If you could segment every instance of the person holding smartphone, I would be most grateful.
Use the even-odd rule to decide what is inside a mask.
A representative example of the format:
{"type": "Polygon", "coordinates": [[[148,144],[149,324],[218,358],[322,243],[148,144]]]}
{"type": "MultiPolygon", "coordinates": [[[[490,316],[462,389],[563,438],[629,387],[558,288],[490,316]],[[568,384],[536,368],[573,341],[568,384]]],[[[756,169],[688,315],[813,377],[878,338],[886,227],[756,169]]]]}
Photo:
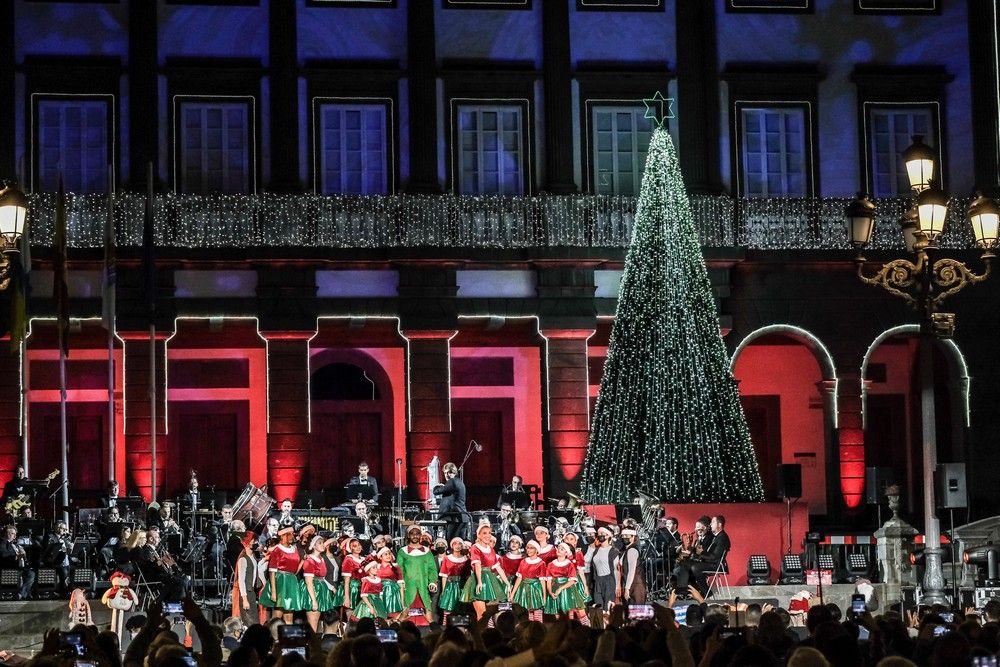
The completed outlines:
{"type": "Polygon", "coordinates": [[[585,603],[578,589],[577,567],[572,546],[562,541],[556,548],[556,558],[548,564],[546,573],[548,590],[548,595],[544,610],[546,614],[558,615],[562,614],[569,618],[578,618],[583,625],[589,626],[589,619],[585,610],[585,603]]]}
{"type": "Polygon", "coordinates": [[[509,599],[528,610],[529,620],[542,622],[545,605],[547,599],[546,588],[543,582],[547,577],[547,564],[538,556],[539,544],[534,540],[529,540],[526,546],[526,555],[520,562],[509,597],[509,599]]]}
{"type": "Polygon", "coordinates": [[[466,583],[463,592],[463,600],[472,603],[477,613],[477,618],[481,618],[488,603],[504,600],[509,584],[505,573],[500,565],[497,554],[491,545],[492,529],[489,523],[479,526],[476,532],[476,541],[470,549],[470,562],[473,574],[466,583]]]}
{"type": "Polygon", "coordinates": [[[442,557],[439,573],[442,593],[439,598],[439,607],[442,611],[443,617],[442,621],[446,624],[449,615],[461,600],[463,586],[471,571],[469,559],[465,552],[464,542],[461,537],[456,537],[451,540],[450,546],[451,552],[442,557]]]}
{"type": "Polygon", "coordinates": [[[383,589],[382,579],[378,574],[379,565],[377,561],[371,560],[364,565],[364,571],[365,575],[361,581],[360,600],[353,613],[355,619],[368,618],[377,618],[386,619],[388,615],[381,596],[383,589]]]}

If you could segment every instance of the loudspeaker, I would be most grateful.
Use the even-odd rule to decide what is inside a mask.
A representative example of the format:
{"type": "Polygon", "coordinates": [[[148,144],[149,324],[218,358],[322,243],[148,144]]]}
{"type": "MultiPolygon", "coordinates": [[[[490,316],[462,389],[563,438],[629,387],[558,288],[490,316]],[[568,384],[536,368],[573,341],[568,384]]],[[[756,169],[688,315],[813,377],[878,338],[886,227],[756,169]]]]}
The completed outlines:
{"type": "Polygon", "coordinates": [[[801,464],[779,464],[777,467],[777,494],[779,499],[797,499],[802,497],[802,469],[801,464]]]}
{"type": "Polygon", "coordinates": [[[865,502],[869,505],[880,505],[883,501],[885,488],[895,482],[895,477],[893,469],[888,467],[867,467],[865,470],[865,502]]]}
{"type": "Polygon", "coordinates": [[[968,498],[966,482],[966,468],[965,463],[943,463],[938,465],[936,474],[938,501],[938,507],[945,509],[962,509],[968,506],[968,498]]]}

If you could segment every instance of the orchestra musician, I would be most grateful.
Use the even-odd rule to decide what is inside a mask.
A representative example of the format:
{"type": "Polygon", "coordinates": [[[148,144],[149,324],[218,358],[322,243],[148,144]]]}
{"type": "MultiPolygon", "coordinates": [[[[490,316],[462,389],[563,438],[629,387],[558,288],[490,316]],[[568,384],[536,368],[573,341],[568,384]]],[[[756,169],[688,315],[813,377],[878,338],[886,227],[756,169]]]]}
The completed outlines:
{"type": "Polygon", "coordinates": [[[141,546],[133,551],[133,560],[141,573],[147,581],[160,582],[161,586],[158,600],[180,600],[187,594],[189,578],[181,573],[174,558],[161,546],[159,527],[154,526],[145,531],[145,539],[140,541],[141,546]]]}
{"type": "Polygon", "coordinates": [[[659,526],[652,536],[652,543],[654,548],[659,554],[654,560],[657,572],[670,573],[673,569],[677,555],[682,547],[682,537],[679,531],[677,517],[669,516],[659,520],[659,526]]]}
{"type": "Polygon", "coordinates": [[[4,527],[3,536],[0,540],[0,568],[21,570],[21,585],[18,592],[18,600],[24,600],[28,598],[34,585],[36,576],[34,570],[30,568],[24,548],[18,543],[16,526],[8,525],[4,527]]]}
{"type": "Polygon", "coordinates": [[[101,498],[101,507],[104,508],[116,507],[120,494],[120,486],[118,480],[112,480],[108,482],[108,490],[107,495],[101,498]]]}
{"type": "Polygon", "coordinates": [[[522,531],[514,519],[513,508],[511,504],[505,502],[500,504],[498,519],[492,530],[497,536],[499,544],[507,546],[512,536],[522,537],[522,531]]]}
{"type": "Polygon", "coordinates": [[[287,527],[291,527],[297,530],[296,521],[295,517],[292,514],[293,505],[290,498],[284,498],[280,504],[280,512],[277,517],[279,526],[279,529],[287,527]]]}
{"type": "Polygon", "coordinates": [[[384,527],[371,516],[368,505],[364,500],[357,502],[354,507],[356,516],[364,522],[364,530],[357,536],[361,539],[366,541],[375,539],[373,538],[384,533],[384,527]]]}
{"type": "Polygon", "coordinates": [[[348,485],[367,486],[371,489],[372,494],[370,500],[377,501],[379,494],[379,489],[377,480],[369,475],[369,465],[364,460],[358,464],[358,474],[350,479],[348,485]]]}
{"type": "Polygon", "coordinates": [[[447,522],[447,537],[449,541],[457,536],[467,539],[470,523],[470,517],[466,508],[466,488],[464,482],[459,476],[459,467],[452,462],[448,462],[442,468],[446,483],[437,486],[432,490],[434,495],[440,497],[439,504],[439,511],[441,515],[447,522]]]}
{"type": "Polygon", "coordinates": [[[25,493],[27,480],[24,465],[18,465],[15,469],[13,477],[5,483],[3,490],[3,495],[0,501],[0,509],[4,508],[10,501],[25,493]]]}
{"type": "Polygon", "coordinates": [[[68,595],[68,588],[73,542],[66,523],[60,520],[55,523],[54,530],[46,535],[42,544],[41,565],[54,568],[57,572],[59,581],[58,588],[61,595],[68,595]]]}
{"type": "Polygon", "coordinates": [[[527,509],[530,505],[530,498],[527,491],[523,485],[523,480],[520,475],[516,474],[512,476],[510,484],[503,487],[499,498],[497,502],[497,508],[500,509],[503,503],[508,503],[515,509],[527,509]]]}
{"type": "Polygon", "coordinates": [[[708,569],[702,561],[703,556],[710,548],[715,536],[709,529],[712,520],[707,516],[702,516],[696,521],[694,534],[687,534],[682,536],[682,547],[677,554],[676,563],[673,573],[676,578],[676,589],[680,597],[686,597],[689,585],[693,582],[697,585],[703,574],[708,569]]]}

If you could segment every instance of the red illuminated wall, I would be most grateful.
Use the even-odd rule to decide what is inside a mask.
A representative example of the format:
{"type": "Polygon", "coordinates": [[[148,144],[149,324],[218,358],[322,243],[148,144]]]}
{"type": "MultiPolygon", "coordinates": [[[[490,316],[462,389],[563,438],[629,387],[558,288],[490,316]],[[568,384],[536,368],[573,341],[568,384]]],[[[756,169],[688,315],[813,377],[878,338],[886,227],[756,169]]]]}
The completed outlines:
{"type": "Polygon", "coordinates": [[[781,463],[802,464],[803,501],[807,502],[810,513],[826,514],[826,460],[823,405],[817,384],[822,378],[820,368],[812,351],[803,344],[774,345],[750,344],[741,351],[734,368],[741,396],[777,396],[780,400],[781,463]]]}

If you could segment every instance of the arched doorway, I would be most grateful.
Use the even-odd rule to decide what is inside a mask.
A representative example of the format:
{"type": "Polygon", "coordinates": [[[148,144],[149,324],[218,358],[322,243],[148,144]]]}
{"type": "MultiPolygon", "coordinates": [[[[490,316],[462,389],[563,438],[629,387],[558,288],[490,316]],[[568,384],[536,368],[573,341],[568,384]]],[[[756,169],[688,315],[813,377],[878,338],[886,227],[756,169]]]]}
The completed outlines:
{"type": "MultiPolygon", "coordinates": [[[[903,489],[903,511],[912,518],[920,518],[923,499],[923,474],[919,367],[918,362],[919,326],[914,324],[894,327],[877,336],[868,349],[862,363],[862,407],[865,430],[866,465],[884,469],[883,482],[897,482],[903,489]]],[[[933,353],[937,455],[938,463],[966,461],[967,430],[969,426],[969,376],[963,355],[952,339],[935,341],[933,353]]]]}
{"type": "Polygon", "coordinates": [[[777,465],[782,464],[799,464],[802,468],[802,500],[808,503],[810,514],[825,514],[828,510],[828,483],[836,478],[836,457],[832,456],[832,433],[836,423],[836,375],[832,357],[819,339],[806,330],[788,325],[776,325],[758,329],[744,338],[733,353],[732,368],[739,385],[741,401],[756,452],[767,500],[778,498],[777,465]]]}
{"type": "Polygon", "coordinates": [[[307,464],[302,472],[297,505],[309,501],[325,505],[344,501],[343,487],[356,472],[360,461],[368,463],[371,475],[379,482],[381,491],[391,488],[393,476],[393,422],[392,417],[393,391],[387,375],[378,362],[367,354],[354,350],[327,350],[315,354],[311,360],[310,393],[312,424],[307,464]]]}

